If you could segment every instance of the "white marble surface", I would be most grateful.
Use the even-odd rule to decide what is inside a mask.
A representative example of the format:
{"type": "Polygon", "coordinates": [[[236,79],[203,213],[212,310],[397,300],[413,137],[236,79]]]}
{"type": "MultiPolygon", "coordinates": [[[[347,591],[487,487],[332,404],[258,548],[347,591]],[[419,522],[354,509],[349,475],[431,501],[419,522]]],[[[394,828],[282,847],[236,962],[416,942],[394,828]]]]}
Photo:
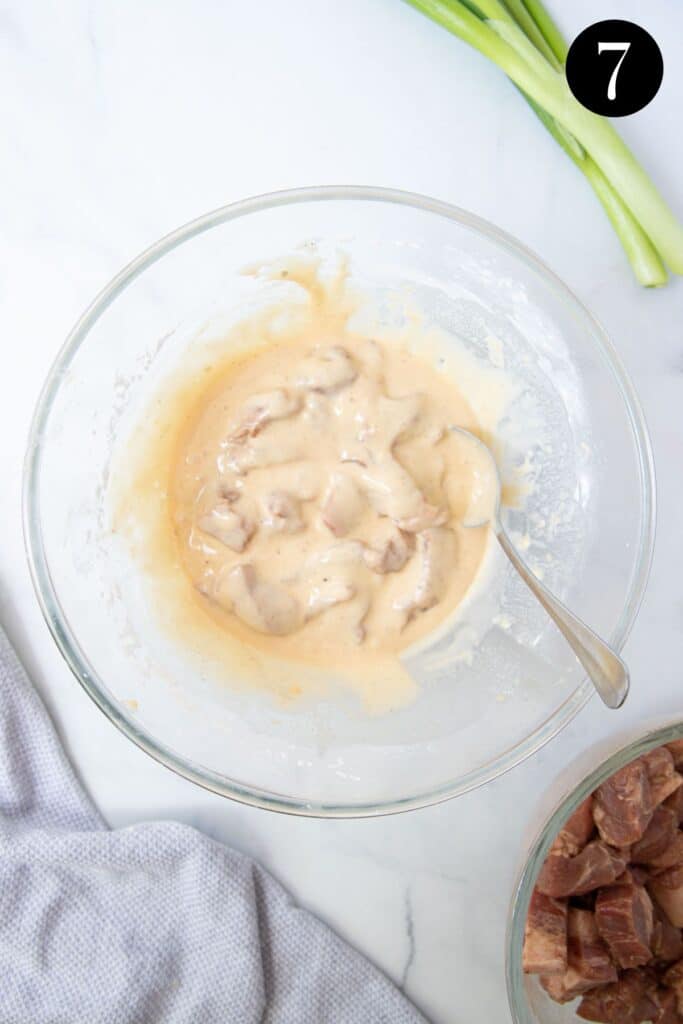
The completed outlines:
{"type": "MultiPolygon", "coordinates": [[[[596,740],[648,715],[681,707],[683,440],[683,281],[655,293],[639,290],[588,188],[499,73],[477,55],[396,0],[264,0],[258,3],[103,0],[7,0],[0,4],[0,345],[0,615],[45,697],[85,783],[113,826],[164,815],[191,823],[261,859],[296,895],[384,968],[436,1024],[505,1021],[508,1017],[503,975],[505,918],[522,836],[542,788],[564,763],[596,740]],[[151,761],[117,733],[80,690],[62,663],[40,617],[25,565],[20,520],[21,464],[26,431],[42,380],[69,327],[96,291],[136,252],[180,223],[221,204],[272,189],[311,183],[378,183],[430,194],[470,209],[509,230],[538,252],[598,315],[615,340],[643,400],[655,447],[660,499],[658,546],[648,595],[627,650],[634,676],[633,697],[618,716],[592,703],[566,732],[530,762],[483,790],[436,808],[383,820],[338,822],[292,819],[244,808],[198,790],[151,761]]],[[[627,16],[646,23],[663,47],[666,71],[661,93],[646,111],[621,123],[622,130],[682,216],[683,212],[681,106],[683,98],[683,10],[678,0],[551,1],[569,35],[600,16],[627,16]]]]}

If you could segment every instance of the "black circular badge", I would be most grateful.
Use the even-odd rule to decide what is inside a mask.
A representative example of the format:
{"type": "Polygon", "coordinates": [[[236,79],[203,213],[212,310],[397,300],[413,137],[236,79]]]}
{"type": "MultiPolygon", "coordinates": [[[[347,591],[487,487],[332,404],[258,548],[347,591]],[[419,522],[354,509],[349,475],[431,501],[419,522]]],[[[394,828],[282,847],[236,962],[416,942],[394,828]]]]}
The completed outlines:
{"type": "Polygon", "coordinates": [[[658,44],[646,30],[633,22],[617,19],[600,21],[584,29],[572,43],[566,59],[566,77],[573,95],[585,107],[597,114],[619,117],[635,113],[645,107],[658,92],[663,78],[663,58],[658,44]]]}

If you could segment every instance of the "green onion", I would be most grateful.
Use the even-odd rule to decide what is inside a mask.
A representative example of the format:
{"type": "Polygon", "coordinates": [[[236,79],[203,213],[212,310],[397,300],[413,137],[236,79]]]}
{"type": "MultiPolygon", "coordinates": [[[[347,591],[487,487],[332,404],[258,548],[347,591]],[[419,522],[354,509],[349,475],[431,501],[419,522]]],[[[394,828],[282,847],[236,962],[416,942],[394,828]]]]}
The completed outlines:
{"type": "Polygon", "coordinates": [[[505,4],[510,14],[532,43],[557,71],[561,68],[564,62],[564,57],[558,58],[545,36],[527,8],[524,0],[505,0],[505,4]]]}
{"type": "Polygon", "coordinates": [[[406,0],[412,5],[477,49],[501,68],[520,90],[544,125],[589,181],[615,229],[639,282],[649,287],[666,283],[665,261],[674,273],[683,274],[683,229],[650,179],[608,120],[590,112],[575,100],[568,87],[563,68],[567,48],[559,31],[540,0],[406,0]]]}
{"type": "Polygon", "coordinates": [[[559,124],[529,99],[530,105],[542,122],[579,169],[583,172],[601,203],[620,240],[639,283],[647,287],[661,286],[667,282],[666,270],[656,250],[647,236],[595,162],[559,124]]]}
{"type": "Polygon", "coordinates": [[[525,6],[555,55],[560,64],[564,65],[568,49],[560,31],[540,0],[522,0],[525,6]]]}

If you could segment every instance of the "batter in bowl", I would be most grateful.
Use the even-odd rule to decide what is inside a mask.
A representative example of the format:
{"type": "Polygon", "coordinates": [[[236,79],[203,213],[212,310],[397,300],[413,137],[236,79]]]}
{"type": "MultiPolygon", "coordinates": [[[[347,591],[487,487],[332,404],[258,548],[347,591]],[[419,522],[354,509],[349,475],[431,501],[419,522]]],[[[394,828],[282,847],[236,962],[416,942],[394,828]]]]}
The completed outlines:
{"type": "Polygon", "coordinates": [[[127,535],[157,593],[153,599],[175,637],[214,665],[222,665],[231,685],[250,680],[288,700],[301,694],[322,694],[323,677],[349,684],[369,710],[389,710],[414,698],[417,685],[401,663],[401,652],[434,633],[447,621],[480,576],[489,541],[487,528],[464,528],[462,518],[482,482],[470,445],[450,429],[456,424],[486,435],[449,367],[448,373],[424,339],[363,330],[354,318],[359,302],[347,293],[344,274],[322,283],[316,266],[293,262],[271,275],[283,279],[292,298],[240,322],[213,351],[211,363],[188,363],[177,387],[160,392],[134,445],[136,471],[125,470],[114,526],[127,535]]]}
{"type": "Polygon", "coordinates": [[[472,422],[472,415],[454,383],[408,350],[343,334],[311,346],[309,341],[283,343],[251,355],[229,369],[199,404],[180,444],[173,474],[173,515],[183,564],[199,594],[230,630],[239,624],[264,637],[289,657],[318,650],[334,660],[351,647],[397,651],[434,626],[463,598],[478,571],[486,541],[486,530],[464,529],[458,524],[474,483],[465,448],[449,428],[452,423],[472,422]]]}

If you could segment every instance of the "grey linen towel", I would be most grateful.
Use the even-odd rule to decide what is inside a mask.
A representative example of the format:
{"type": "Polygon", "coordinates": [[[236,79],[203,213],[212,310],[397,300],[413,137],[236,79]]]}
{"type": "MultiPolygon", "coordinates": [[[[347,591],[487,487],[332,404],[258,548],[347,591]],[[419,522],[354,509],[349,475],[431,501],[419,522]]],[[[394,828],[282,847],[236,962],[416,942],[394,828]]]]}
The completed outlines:
{"type": "Polygon", "coordinates": [[[77,782],[43,706],[0,627],[0,1024],[279,1024],[424,1024],[424,1019],[378,970],[310,914],[296,907],[284,889],[256,863],[186,826],[165,821],[109,830],[77,782]]]}

